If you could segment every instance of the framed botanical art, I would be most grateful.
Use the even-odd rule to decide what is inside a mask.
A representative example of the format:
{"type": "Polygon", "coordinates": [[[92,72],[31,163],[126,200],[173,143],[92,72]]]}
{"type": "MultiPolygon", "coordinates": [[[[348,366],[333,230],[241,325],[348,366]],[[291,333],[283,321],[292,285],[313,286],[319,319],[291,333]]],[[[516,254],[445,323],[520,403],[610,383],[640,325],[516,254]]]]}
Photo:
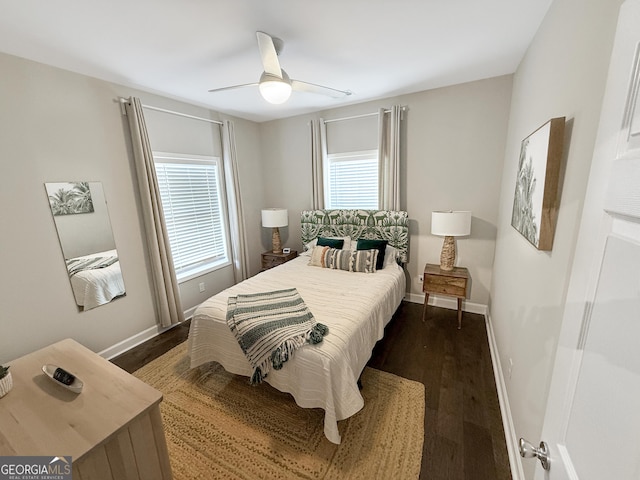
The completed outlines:
{"type": "Polygon", "coordinates": [[[563,152],[565,117],[558,117],[550,120],[536,130],[522,141],[517,174],[511,225],[539,250],[551,250],[555,231],[559,204],[559,178],[563,152]]]}

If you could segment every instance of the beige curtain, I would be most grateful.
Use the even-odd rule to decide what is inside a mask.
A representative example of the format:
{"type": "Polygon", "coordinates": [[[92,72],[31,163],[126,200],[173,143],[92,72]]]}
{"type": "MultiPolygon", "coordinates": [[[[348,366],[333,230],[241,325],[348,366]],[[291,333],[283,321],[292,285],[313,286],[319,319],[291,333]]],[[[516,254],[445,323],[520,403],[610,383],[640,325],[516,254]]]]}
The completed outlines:
{"type": "Polygon", "coordinates": [[[327,154],[326,131],[326,126],[323,119],[310,121],[311,145],[312,181],[312,209],[316,210],[320,209],[324,209],[324,176],[323,167],[327,154]]]}
{"type": "Polygon", "coordinates": [[[382,108],[379,113],[379,146],[378,150],[379,160],[379,208],[385,210],[400,210],[400,130],[402,107],[396,104],[387,112],[382,108]]]}
{"type": "Polygon", "coordinates": [[[132,97],[125,105],[130,128],[144,222],[146,238],[154,285],[157,320],[160,325],[166,327],[184,321],[184,316],[180,298],[178,285],[162,210],[161,200],[158,188],[154,162],[143,113],[143,108],[139,98],[132,97]]]}
{"type": "Polygon", "coordinates": [[[248,265],[249,265],[245,223],[241,197],[237,161],[234,125],[231,121],[225,120],[222,127],[224,172],[230,230],[231,243],[234,277],[235,282],[238,283],[248,278],[248,265]]]}

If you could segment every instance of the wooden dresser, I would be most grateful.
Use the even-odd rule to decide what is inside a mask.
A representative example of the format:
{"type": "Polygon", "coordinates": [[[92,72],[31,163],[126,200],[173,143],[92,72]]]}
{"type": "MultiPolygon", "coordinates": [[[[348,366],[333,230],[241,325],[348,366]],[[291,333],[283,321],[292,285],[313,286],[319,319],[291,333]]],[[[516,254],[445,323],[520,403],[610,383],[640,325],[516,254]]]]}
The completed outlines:
{"type": "Polygon", "coordinates": [[[14,388],[0,400],[0,456],[72,456],[73,480],[97,479],[102,480],[171,480],[172,475],[159,407],[162,397],[161,393],[73,340],[66,339],[20,358],[10,363],[14,388]],[[55,364],[74,374],[85,383],[81,393],[74,393],[57,384],[44,374],[41,369],[44,364],[55,364]]]}

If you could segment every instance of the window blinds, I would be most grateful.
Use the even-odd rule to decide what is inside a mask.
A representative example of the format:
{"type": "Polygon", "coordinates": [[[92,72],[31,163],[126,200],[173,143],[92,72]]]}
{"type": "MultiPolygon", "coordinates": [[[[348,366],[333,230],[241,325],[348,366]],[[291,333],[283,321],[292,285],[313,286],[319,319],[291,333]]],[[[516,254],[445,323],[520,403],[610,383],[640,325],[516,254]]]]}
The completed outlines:
{"type": "Polygon", "coordinates": [[[325,181],[325,200],[326,208],[355,209],[378,209],[378,169],[377,150],[372,152],[353,154],[336,154],[328,156],[325,181]]]}
{"type": "Polygon", "coordinates": [[[186,271],[220,260],[226,259],[226,239],[221,207],[220,176],[218,160],[200,162],[181,161],[174,159],[157,159],[155,164],[158,182],[175,268],[178,276],[186,271]]]}

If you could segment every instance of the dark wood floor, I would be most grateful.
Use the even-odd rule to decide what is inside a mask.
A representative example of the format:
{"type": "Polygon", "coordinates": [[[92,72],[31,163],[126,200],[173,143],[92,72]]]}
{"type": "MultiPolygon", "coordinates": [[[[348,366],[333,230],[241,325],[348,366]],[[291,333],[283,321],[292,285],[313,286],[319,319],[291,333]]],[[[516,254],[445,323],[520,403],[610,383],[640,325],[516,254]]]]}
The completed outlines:
{"type": "Polygon", "coordinates": [[[421,480],[463,479],[468,480],[502,480],[511,479],[508,457],[486,331],[484,315],[463,313],[462,329],[457,330],[457,311],[428,306],[426,321],[422,322],[422,305],[404,301],[387,327],[384,338],[375,347],[369,366],[423,383],[426,389],[425,432],[421,480]]]}
{"type": "MultiPolygon", "coordinates": [[[[369,366],[423,383],[426,391],[424,448],[420,480],[506,480],[511,478],[505,440],[483,315],[464,313],[462,330],[457,329],[457,313],[453,310],[428,306],[426,322],[422,323],[422,304],[403,302],[386,329],[385,336],[375,347],[369,366]]],[[[189,327],[188,322],[168,331],[112,360],[117,365],[129,372],[134,371],[186,339],[189,327]]]]}

